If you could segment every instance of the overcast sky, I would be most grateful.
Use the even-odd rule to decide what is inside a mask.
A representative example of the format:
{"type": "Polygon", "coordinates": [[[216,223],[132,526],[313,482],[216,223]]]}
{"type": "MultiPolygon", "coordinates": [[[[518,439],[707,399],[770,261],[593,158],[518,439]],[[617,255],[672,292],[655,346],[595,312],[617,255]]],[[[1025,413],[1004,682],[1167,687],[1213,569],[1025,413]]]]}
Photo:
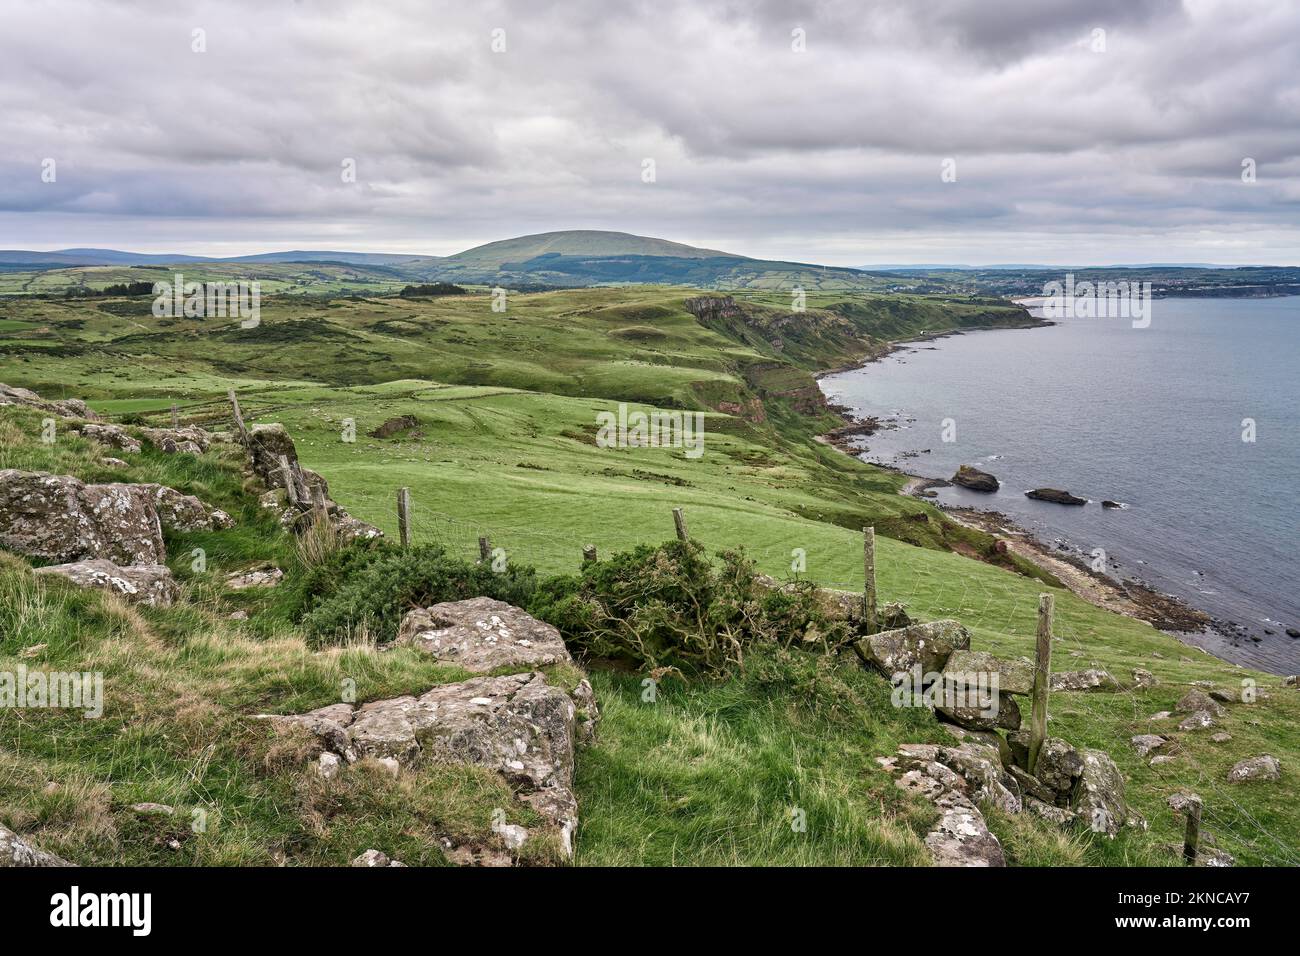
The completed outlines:
{"type": "Polygon", "coordinates": [[[895,0],[815,3],[591,0],[465,3],[410,2],[36,0],[6,5],[0,35],[0,248],[49,249],[80,246],[223,255],[294,248],[449,254],[482,241],[576,227],[630,231],[757,256],[846,265],[905,262],[1094,264],[1168,261],[1300,264],[1300,4],[1293,0],[895,0]],[[1245,159],[1255,161],[1256,182],[1242,182],[1245,159]],[[355,160],[356,182],[344,182],[343,163],[355,160]],[[654,182],[643,182],[646,159],[654,160],[654,182]],[[941,178],[949,158],[957,179],[941,178]]]}

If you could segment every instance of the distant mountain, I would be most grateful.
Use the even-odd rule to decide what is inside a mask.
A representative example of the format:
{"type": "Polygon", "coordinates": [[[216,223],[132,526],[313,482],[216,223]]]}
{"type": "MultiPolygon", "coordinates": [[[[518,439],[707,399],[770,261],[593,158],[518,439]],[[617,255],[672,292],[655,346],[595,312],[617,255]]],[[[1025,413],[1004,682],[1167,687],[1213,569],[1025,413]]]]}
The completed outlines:
{"type": "Polygon", "coordinates": [[[447,258],[449,264],[501,269],[506,263],[522,263],[543,256],[587,256],[596,257],[641,256],[686,259],[720,258],[741,260],[747,257],[691,246],[671,241],[619,232],[592,230],[571,230],[537,234],[492,242],[463,251],[447,258]]]}
{"type": "Polygon", "coordinates": [[[149,254],[94,248],[75,248],[44,252],[13,250],[0,250],[0,264],[29,264],[42,267],[99,266],[105,265],[118,266],[150,265],[180,263],[254,263],[335,262],[354,265],[396,265],[411,264],[422,265],[438,261],[440,257],[406,254],[345,252],[341,251],[291,251],[229,257],[199,256],[181,253],[149,254]]]}

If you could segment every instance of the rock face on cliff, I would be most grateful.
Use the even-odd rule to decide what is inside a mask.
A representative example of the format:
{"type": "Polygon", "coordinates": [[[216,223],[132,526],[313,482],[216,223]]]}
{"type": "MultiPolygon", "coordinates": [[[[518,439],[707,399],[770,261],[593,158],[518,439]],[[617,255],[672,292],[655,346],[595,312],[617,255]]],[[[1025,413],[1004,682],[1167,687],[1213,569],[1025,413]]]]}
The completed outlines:
{"type": "Polygon", "coordinates": [[[167,566],[159,564],[140,564],[123,567],[103,559],[90,559],[82,561],[33,569],[36,574],[62,577],[79,586],[105,590],[119,595],[129,602],[159,607],[172,605],[179,593],[179,588],[167,566]]]}
{"type": "Polygon", "coordinates": [[[99,419],[98,415],[89,409],[85,402],[78,399],[46,400],[28,389],[10,386],[0,383],[0,405],[22,405],[62,417],[95,421],[99,419]]]}
{"type": "Polygon", "coordinates": [[[443,603],[406,613],[400,627],[396,643],[408,644],[428,653],[440,661],[455,664],[473,672],[482,673],[506,666],[529,668],[571,661],[571,657],[558,631],[553,627],[504,602],[485,597],[443,603]]]}
{"type": "Polygon", "coordinates": [[[1026,497],[1036,500],[1065,505],[1076,506],[1082,506],[1087,504],[1087,499],[1078,497],[1064,490],[1049,488],[1039,488],[1024,493],[1026,497]]]}
{"type": "Polygon", "coordinates": [[[971,490],[989,493],[995,492],[1001,487],[997,478],[991,474],[963,464],[953,476],[951,482],[971,490]]]}
{"type": "MultiPolygon", "coordinates": [[[[396,770],[423,762],[475,765],[496,771],[512,786],[519,800],[533,808],[546,822],[543,829],[554,833],[564,854],[571,855],[579,808],[572,789],[575,747],[579,739],[580,713],[574,698],[546,680],[542,673],[530,672],[436,686],[419,696],[405,696],[361,705],[337,704],[302,715],[262,717],[282,727],[303,727],[313,736],[323,752],[335,755],[344,764],[367,758],[392,763],[396,770]]],[[[510,826],[508,846],[514,850],[532,836],[524,827],[510,826]]],[[[583,697],[591,691],[583,680],[575,697],[583,697]]]]}
{"type": "Polygon", "coordinates": [[[124,484],[86,484],[73,477],[8,469],[0,471],[0,547],[31,557],[66,562],[99,557],[119,565],[162,564],[166,556],[154,494],[148,486],[124,484]]]}

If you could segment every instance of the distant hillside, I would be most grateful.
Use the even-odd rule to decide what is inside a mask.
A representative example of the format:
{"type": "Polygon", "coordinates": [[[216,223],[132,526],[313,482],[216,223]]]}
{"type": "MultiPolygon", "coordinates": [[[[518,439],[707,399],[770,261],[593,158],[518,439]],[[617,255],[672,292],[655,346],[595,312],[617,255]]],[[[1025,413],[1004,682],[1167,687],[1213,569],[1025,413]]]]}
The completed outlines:
{"type": "Polygon", "coordinates": [[[619,232],[591,230],[571,230],[544,233],[491,242],[448,257],[447,262],[500,269],[508,263],[522,263],[544,255],[609,257],[614,256],[643,256],[694,259],[709,258],[742,259],[747,258],[719,251],[699,248],[671,241],[619,232]]]}

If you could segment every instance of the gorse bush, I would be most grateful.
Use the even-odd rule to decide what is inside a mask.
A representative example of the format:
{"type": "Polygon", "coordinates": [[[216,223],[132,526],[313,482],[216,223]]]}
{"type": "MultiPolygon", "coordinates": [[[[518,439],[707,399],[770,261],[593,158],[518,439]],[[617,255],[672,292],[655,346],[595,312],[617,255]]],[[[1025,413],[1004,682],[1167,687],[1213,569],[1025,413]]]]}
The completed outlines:
{"type": "Polygon", "coordinates": [[[535,571],[530,567],[508,566],[503,572],[494,572],[489,564],[474,564],[448,556],[440,546],[422,546],[406,549],[384,543],[347,547],[325,556],[310,570],[297,615],[307,636],[316,645],[342,643],[365,630],[381,642],[393,639],[407,610],[446,601],[486,596],[525,607],[537,585],[535,571]]]}
{"type": "Polygon", "coordinates": [[[561,630],[571,649],[591,658],[618,660],[654,670],[675,671],[685,676],[721,677],[744,662],[747,650],[756,646],[829,650],[849,637],[847,626],[826,616],[815,601],[812,584],[776,589],[762,585],[752,563],[738,551],[719,552],[717,566],[709,561],[702,546],[694,542],[672,542],[659,547],[642,546],[583,568],[581,575],[549,579],[539,586],[529,610],[561,630]]]}

